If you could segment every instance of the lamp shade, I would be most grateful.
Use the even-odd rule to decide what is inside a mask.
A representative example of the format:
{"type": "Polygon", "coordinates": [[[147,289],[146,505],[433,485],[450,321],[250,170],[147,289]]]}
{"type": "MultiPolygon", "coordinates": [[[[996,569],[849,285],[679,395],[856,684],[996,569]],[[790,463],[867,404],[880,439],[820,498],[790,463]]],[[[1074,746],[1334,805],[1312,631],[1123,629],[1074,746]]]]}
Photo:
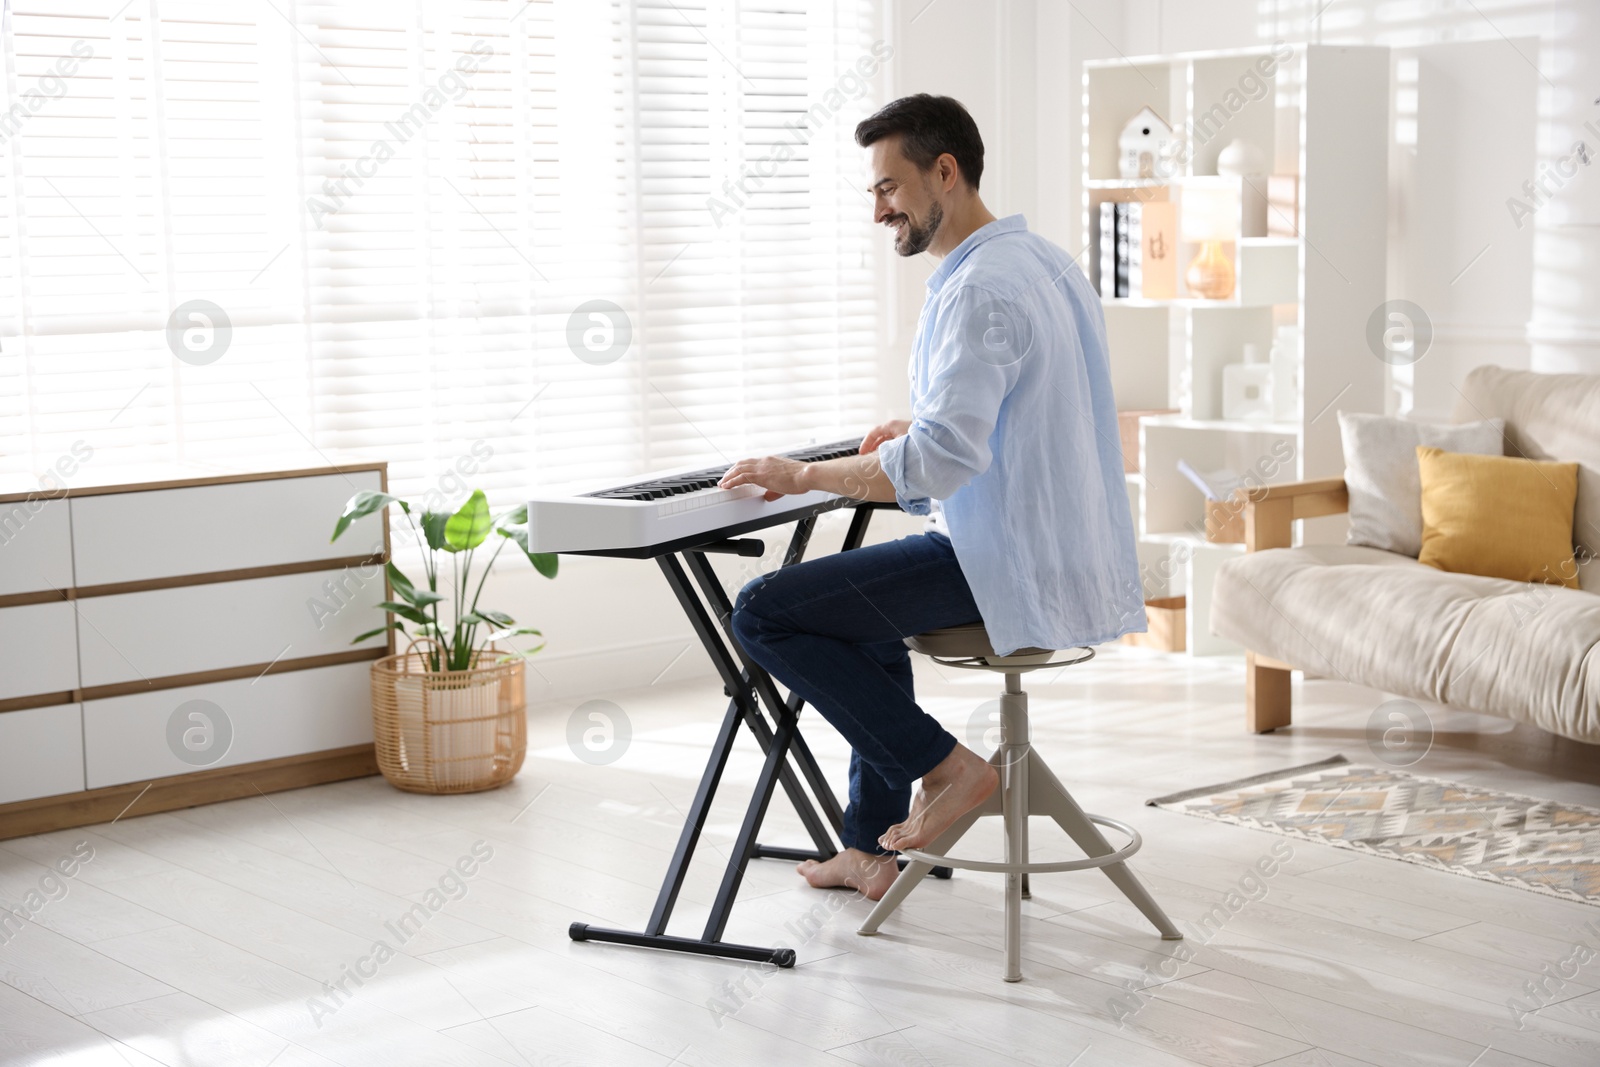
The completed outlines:
{"type": "Polygon", "coordinates": [[[1186,186],[1182,193],[1180,224],[1182,239],[1190,242],[1231,241],[1237,238],[1239,231],[1239,195],[1236,189],[1186,186]]]}

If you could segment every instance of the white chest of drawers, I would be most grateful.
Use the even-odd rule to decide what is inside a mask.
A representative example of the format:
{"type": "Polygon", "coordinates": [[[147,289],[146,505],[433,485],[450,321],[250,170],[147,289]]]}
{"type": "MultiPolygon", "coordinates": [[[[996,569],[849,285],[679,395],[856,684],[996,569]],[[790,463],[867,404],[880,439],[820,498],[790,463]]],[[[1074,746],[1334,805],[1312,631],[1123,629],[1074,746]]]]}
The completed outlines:
{"type": "Polygon", "coordinates": [[[351,639],[385,621],[376,605],[390,595],[381,564],[390,557],[387,515],[375,543],[328,539],[343,504],[360,489],[386,490],[386,464],[358,463],[221,472],[175,465],[120,478],[98,470],[99,483],[51,489],[0,486],[0,838],[114,819],[134,800],[133,815],[374,773],[368,680],[369,661],[393,651],[392,642],[377,638],[352,646],[351,639]]]}

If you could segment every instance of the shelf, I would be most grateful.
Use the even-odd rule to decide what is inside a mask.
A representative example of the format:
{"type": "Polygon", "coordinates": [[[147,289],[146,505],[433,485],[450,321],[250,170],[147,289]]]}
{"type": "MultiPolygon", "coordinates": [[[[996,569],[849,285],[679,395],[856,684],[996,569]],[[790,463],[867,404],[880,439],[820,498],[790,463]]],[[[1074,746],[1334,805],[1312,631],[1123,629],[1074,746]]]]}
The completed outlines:
{"type": "MultiPolygon", "coordinates": [[[[1085,182],[1085,188],[1090,189],[1109,190],[1159,187],[1175,184],[1175,180],[1171,179],[1148,178],[1144,179],[1119,179],[1090,179],[1085,182]]],[[[1182,181],[1181,176],[1177,180],[1182,181]]]]}
{"type": "Polygon", "coordinates": [[[1301,431],[1297,423],[1259,420],[1196,419],[1179,415],[1157,415],[1141,418],[1141,424],[1146,427],[1153,427],[1225,432],[1269,433],[1284,436],[1297,437],[1301,431]]]}
{"type": "MultiPolygon", "coordinates": [[[[1146,178],[1132,179],[1114,178],[1088,179],[1084,181],[1084,188],[1091,190],[1110,190],[1133,189],[1179,185],[1189,185],[1206,188],[1233,188],[1244,182],[1244,178],[1227,175],[1205,175],[1184,174],[1163,178],[1146,178]]],[[[1269,175],[1250,175],[1250,179],[1262,179],[1269,175]]]]}
{"type": "Polygon", "coordinates": [[[1164,67],[1191,62],[1218,59],[1251,59],[1271,55],[1269,47],[1259,45],[1227,49],[1198,50],[1181,53],[1148,54],[1126,57],[1084,60],[1082,64],[1085,71],[1113,70],[1129,66],[1146,67],[1164,67]]]}
{"type": "Polygon", "coordinates": [[[1150,532],[1141,536],[1139,540],[1148,543],[1167,545],[1185,544],[1197,548],[1201,547],[1236,552],[1243,552],[1246,546],[1241,542],[1212,542],[1202,536],[1183,531],[1167,532],[1150,532]]]}
{"type": "Polygon", "coordinates": [[[1149,308],[1184,308],[1211,309],[1252,307],[1233,300],[1216,300],[1200,298],[1183,298],[1161,299],[1101,297],[1103,307],[1149,308]]]}

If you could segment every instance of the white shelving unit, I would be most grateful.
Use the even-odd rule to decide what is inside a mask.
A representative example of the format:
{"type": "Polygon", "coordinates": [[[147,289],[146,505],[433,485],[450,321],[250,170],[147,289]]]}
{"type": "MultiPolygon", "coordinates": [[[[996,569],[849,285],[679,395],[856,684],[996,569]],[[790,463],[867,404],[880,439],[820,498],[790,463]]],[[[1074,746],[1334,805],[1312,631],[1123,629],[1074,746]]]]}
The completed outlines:
{"type": "MultiPolygon", "coordinates": [[[[1378,46],[1280,44],[1276,47],[1085,62],[1083,78],[1082,226],[1090,275],[1097,278],[1101,202],[1175,202],[1181,236],[1185,197],[1234,197],[1237,230],[1223,246],[1237,277],[1228,299],[1202,299],[1186,289],[1183,274],[1200,245],[1178,241],[1178,296],[1167,300],[1103,298],[1115,393],[1120,410],[1178,408],[1180,414],[1145,417],[1139,435],[1140,472],[1127,475],[1147,597],[1186,596],[1187,650],[1196,655],[1239,651],[1209,632],[1210,590],[1215,569],[1243,546],[1205,541],[1203,495],[1176,469],[1179,458],[1200,470],[1228,467],[1264,484],[1342,474],[1336,410],[1383,412],[1384,367],[1365,342],[1367,319],[1386,299],[1388,50],[1378,46]],[[1280,325],[1299,327],[1298,398],[1291,417],[1261,422],[1223,419],[1222,372],[1252,342],[1265,358],[1280,325]],[[1147,105],[1171,124],[1187,149],[1182,165],[1167,179],[1121,179],[1118,174],[1118,139],[1126,123],[1147,105]],[[1297,195],[1290,211],[1269,203],[1267,179],[1217,176],[1217,155],[1235,137],[1261,150],[1271,175],[1297,178],[1297,195]]],[[[1314,541],[1342,539],[1342,517],[1306,523],[1302,536],[1314,541]]]]}

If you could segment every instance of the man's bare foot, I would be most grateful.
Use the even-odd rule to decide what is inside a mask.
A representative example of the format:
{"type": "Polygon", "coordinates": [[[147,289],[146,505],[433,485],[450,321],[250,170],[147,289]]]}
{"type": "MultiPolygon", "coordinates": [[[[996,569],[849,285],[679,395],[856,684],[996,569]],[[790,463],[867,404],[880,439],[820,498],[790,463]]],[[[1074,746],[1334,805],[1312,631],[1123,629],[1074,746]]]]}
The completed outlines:
{"type": "Polygon", "coordinates": [[[872,854],[853,848],[848,848],[825,861],[808,859],[798,863],[796,869],[813,887],[822,888],[844,886],[858,890],[870,900],[877,901],[883,896],[898,875],[898,867],[895,856],[872,854]]]}
{"type": "Polygon", "coordinates": [[[879,838],[880,846],[898,851],[922,848],[932,843],[962,816],[988,799],[998,786],[1000,777],[994,767],[960,743],[936,768],[923,777],[906,820],[891,827],[879,838]]]}

